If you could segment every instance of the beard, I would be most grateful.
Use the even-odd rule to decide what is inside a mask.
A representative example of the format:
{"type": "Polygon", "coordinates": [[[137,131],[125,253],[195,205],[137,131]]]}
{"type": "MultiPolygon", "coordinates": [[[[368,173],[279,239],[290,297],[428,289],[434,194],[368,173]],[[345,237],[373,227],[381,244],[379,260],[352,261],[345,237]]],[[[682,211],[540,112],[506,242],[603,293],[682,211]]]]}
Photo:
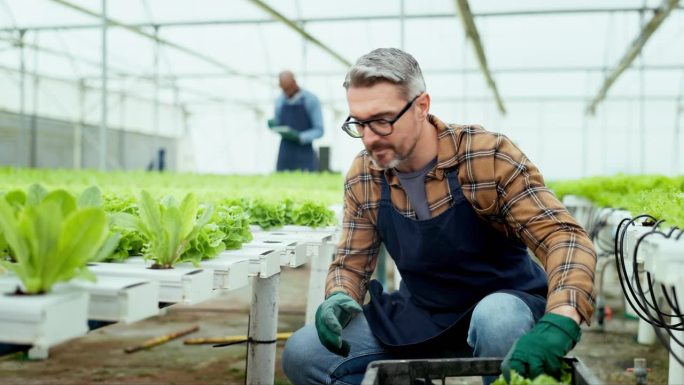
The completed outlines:
{"type": "Polygon", "coordinates": [[[384,165],[379,162],[375,157],[371,155],[371,160],[374,165],[378,168],[385,170],[392,169],[399,165],[401,163],[401,159],[400,159],[395,155],[394,159],[390,160],[390,162],[384,165]]]}
{"type": "Polygon", "coordinates": [[[397,150],[393,146],[381,145],[376,145],[369,149],[367,149],[373,163],[376,167],[381,169],[386,170],[394,168],[400,164],[406,157],[399,154],[397,150]],[[392,150],[392,155],[391,159],[382,161],[373,153],[379,150],[392,150]]]}

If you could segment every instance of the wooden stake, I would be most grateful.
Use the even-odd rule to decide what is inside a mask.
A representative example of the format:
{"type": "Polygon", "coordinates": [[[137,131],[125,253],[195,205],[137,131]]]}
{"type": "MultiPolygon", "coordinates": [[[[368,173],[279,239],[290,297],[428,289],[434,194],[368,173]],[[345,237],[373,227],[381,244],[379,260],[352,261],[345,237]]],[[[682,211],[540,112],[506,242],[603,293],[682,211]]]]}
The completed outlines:
{"type": "Polygon", "coordinates": [[[190,328],[158,337],[150,339],[145,341],[141,344],[133,346],[127,347],[123,350],[127,353],[131,353],[136,352],[140,350],[146,349],[165,343],[174,339],[194,332],[199,330],[199,325],[195,325],[190,328]]]}

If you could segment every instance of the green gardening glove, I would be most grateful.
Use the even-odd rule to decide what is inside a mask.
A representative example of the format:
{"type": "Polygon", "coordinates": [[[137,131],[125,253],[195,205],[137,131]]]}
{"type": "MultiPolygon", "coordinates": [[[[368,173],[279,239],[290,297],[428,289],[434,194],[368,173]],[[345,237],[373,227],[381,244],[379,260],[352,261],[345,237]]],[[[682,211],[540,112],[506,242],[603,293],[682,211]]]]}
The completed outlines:
{"type": "Polygon", "coordinates": [[[505,377],[509,378],[511,369],[525,377],[534,378],[541,374],[547,374],[559,379],[561,372],[562,358],[579,342],[581,335],[581,330],[578,324],[571,318],[553,313],[546,313],[529,332],[518,338],[502,363],[501,370],[505,377]]]}
{"type": "Polygon", "coordinates": [[[300,137],[299,132],[298,132],[294,130],[290,130],[288,131],[284,131],[279,133],[282,137],[283,139],[294,142],[298,142],[300,141],[300,137]]]}
{"type": "Polygon", "coordinates": [[[341,333],[343,328],[350,322],[354,315],[362,311],[361,306],[353,299],[348,295],[342,292],[335,292],[326,299],[318,308],[315,317],[315,324],[319,338],[322,344],[331,352],[344,357],[348,356],[350,348],[349,343],[341,339],[341,333]]]}

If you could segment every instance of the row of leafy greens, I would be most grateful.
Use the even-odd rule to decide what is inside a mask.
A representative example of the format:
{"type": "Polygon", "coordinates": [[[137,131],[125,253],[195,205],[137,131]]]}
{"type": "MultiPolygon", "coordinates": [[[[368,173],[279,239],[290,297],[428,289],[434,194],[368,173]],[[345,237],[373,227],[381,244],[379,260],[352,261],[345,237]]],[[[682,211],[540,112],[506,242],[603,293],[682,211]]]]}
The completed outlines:
{"type": "Polygon", "coordinates": [[[566,195],[574,195],[586,198],[599,207],[610,207],[624,209],[630,211],[633,215],[648,214],[660,219],[664,219],[666,223],[672,226],[684,227],[684,177],[669,177],[657,175],[618,175],[610,177],[593,177],[576,180],[561,181],[549,183],[550,187],[561,200],[566,195]]]}
{"type": "Polygon", "coordinates": [[[77,196],[63,189],[49,191],[41,185],[32,185],[25,190],[17,189],[0,193],[0,267],[13,271],[21,280],[27,294],[47,292],[56,283],[78,277],[93,279],[86,266],[89,261],[121,261],[132,255],[141,255],[157,268],[170,268],[177,263],[190,262],[196,265],[203,259],[213,258],[226,249],[239,249],[243,243],[251,241],[250,223],[266,229],[291,224],[315,227],[334,224],[334,214],[325,205],[306,201],[300,203],[289,199],[273,202],[262,199],[224,200],[214,204],[201,204],[196,194],[188,193],[180,201],[170,195],[158,199],[144,189],[137,197],[129,195],[102,194],[98,187],[89,187],[77,196]],[[84,243],[76,252],[59,242],[84,243]]]}

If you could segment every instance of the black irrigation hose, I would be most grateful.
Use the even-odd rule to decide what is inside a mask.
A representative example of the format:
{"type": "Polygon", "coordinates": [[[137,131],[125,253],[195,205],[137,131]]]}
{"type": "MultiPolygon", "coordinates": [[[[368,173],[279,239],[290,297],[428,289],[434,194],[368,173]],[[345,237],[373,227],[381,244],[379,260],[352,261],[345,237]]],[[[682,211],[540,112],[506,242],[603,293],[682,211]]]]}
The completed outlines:
{"type": "Polygon", "coordinates": [[[624,252],[624,239],[626,234],[626,230],[629,226],[634,224],[638,219],[645,218],[656,219],[648,214],[643,214],[632,219],[626,218],[619,223],[615,240],[615,249],[616,267],[620,284],[623,291],[626,295],[625,298],[629,305],[632,307],[639,317],[646,320],[647,318],[639,312],[639,308],[643,313],[645,310],[643,305],[636,300],[638,297],[631,286],[628,281],[629,276],[626,269],[623,252],[624,252]],[[625,230],[620,234],[623,225],[625,225],[625,230]],[[632,298],[635,300],[633,304],[632,298]]]}
{"type": "Polygon", "coordinates": [[[598,215],[593,222],[589,230],[590,239],[593,240],[597,239],[599,233],[602,227],[606,225],[609,218],[611,214],[618,209],[611,208],[603,215],[598,215]]]}
{"type": "Polygon", "coordinates": [[[684,233],[684,228],[682,231],[681,229],[679,234],[675,239],[675,240],[679,240],[682,236],[684,233]]]}
{"type": "MultiPolygon", "coordinates": [[[[670,238],[675,231],[680,229],[676,226],[673,226],[670,230],[668,234],[667,233],[667,238],[670,238]]],[[[680,232],[680,237],[681,235],[681,230],[680,232]]]]}
{"type": "MultiPolygon", "coordinates": [[[[684,358],[680,358],[673,352],[669,341],[673,342],[684,347],[684,342],[673,335],[673,331],[684,331],[684,322],[673,323],[675,319],[683,320],[678,301],[676,291],[672,288],[672,299],[667,293],[667,287],[661,283],[663,295],[674,314],[669,314],[661,311],[657,301],[650,272],[646,271],[646,278],[648,285],[648,293],[644,292],[640,281],[637,260],[638,249],[643,239],[652,234],[659,234],[669,239],[674,233],[676,227],[670,230],[667,234],[656,230],[658,226],[664,222],[663,220],[656,221],[652,226],[653,230],[640,236],[635,245],[632,266],[633,274],[636,284],[636,292],[627,278],[627,272],[624,262],[624,242],[627,229],[639,219],[645,217],[655,220],[651,215],[641,215],[632,219],[626,218],[620,222],[616,231],[615,244],[615,257],[617,265],[618,277],[624,293],[628,294],[626,287],[633,296],[635,302],[644,314],[642,315],[632,302],[629,295],[624,296],[627,301],[642,319],[654,327],[655,334],[671,355],[679,364],[684,365],[684,358]],[[671,339],[668,340],[658,328],[663,328],[671,339]],[[645,294],[650,294],[653,305],[646,299],[645,294]],[[650,313],[649,306],[654,310],[655,316],[650,313]],[[671,324],[666,321],[665,316],[670,318],[671,324]],[[638,302],[640,297],[642,303],[638,302]]],[[[684,233],[682,229],[675,239],[679,239],[684,233]]]]}
{"type": "MultiPolygon", "coordinates": [[[[675,315],[671,316],[674,319],[678,318],[682,319],[684,317],[681,312],[678,305],[676,296],[676,292],[673,286],[672,289],[674,301],[672,301],[667,293],[667,287],[661,283],[661,289],[664,297],[668,305],[675,315]]],[[[680,322],[676,324],[674,324],[672,318],[669,323],[669,328],[675,330],[680,331],[684,331],[684,322],[680,322]]]]}
{"type": "MultiPolygon", "coordinates": [[[[641,243],[647,236],[655,234],[661,235],[666,238],[666,234],[658,231],[652,231],[647,233],[640,236],[635,245],[634,250],[634,255],[632,263],[633,271],[633,277],[636,277],[635,284],[636,282],[637,290],[645,304],[649,307],[654,311],[658,313],[668,317],[672,316],[671,314],[661,313],[656,303],[652,304],[648,302],[644,296],[645,293],[642,287],[638,269],[637,258],[639,247],[641,243]]],[[[647,277],[647,281],[649,284],[649,291],[652,287],[652,281],[650,273],[646,272],[647,277]]],[[[643,308],[644,311],[648,312],[647,308],[643,308]]],[[[648,317],[654,320],[656,320],[652,317],[648,317]]],[[[652,291],[650,295],[654,295],[652,291]]]]}
{"type": "MultiPolygon", "coordinates": [[[[662,335],[662,334],[658,327],[654,327],[654,331],[656,335],[661,343],[668,351],[673,358],[682,365],[684,365],[684,359],[677,356],[673,351],[670,344],[672,340],[679,345],[684,347],[684,343],[676,338],[669,327],[664,328],[670,338],[669,342],[666,337],[662,335]]],[[[662,315],[658,314],[659,322],[667,323],[662,315]]],[[[651,294],[653,301],[657,302],[654,294],[651,294]]]]}

